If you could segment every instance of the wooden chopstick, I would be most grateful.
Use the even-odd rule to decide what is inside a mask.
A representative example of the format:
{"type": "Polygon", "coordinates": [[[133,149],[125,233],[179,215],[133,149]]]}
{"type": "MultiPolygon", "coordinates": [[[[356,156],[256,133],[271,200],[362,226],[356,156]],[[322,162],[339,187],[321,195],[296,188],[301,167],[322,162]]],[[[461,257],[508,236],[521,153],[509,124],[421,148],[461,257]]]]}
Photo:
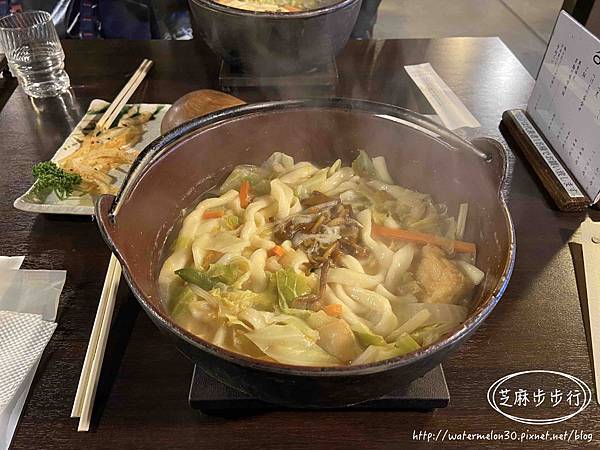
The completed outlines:
{"type": "Polygon", "coordinates": [[[92,411],[104,355],[114,309],[115,301],[120,281],[122,268],[119,263],[113,255],[111,255],[111,261],[113,269],[108,271],[105,281],[106,293],[99,301],[104,304],[105,312],[103,316],[97,338],[97,345],[89,369],[83,401],[81,407],[81,412],[78,431],[88,431],[90,426],[92,411]]]}
{"type": "Polygon", "coordinates": [[[134,74],[132,78],[133,82],[128,88],[123,97],[120,104],[115,107],[111,115],[107,118],[105,123],[102,125],[103,129],[110,128],[111,125],[118,116],[125,105],[133,93],[139,86],[142,82],[149,71],[153,63],[148,60],[144,66],[139,73],[134,74]]]}
{"type": "Polygon", "coordinates": [[[96,125],[96,129],[104,129],[109,128],[112,123],[126,104],[129,99],[142,82],[153,65],[153,61],[146,59],[144,59],[140,65],[113,101],[96,125]]]}
{"type": "MultiPolygon", "coordinates": [[[[80,417],[78,431],[88,431],[95,397],[114,309],[115,300],[121,276],[122,269],[115,255],[111,256],[98,308],[80,377],[72,410],[71,417],[80,417]]],[[[108,128],[115,119],[144,79],[154,63],[150,60],[144,59],[140,65],[110,105],[96,125],[96,129],[100,130],[108,128]]]]}
{"type": "Polygon", "coordinates": [[[83,366],[79,381],[71,415],[74,419],[81,417],[84,396],[87,387],[89,375],[94,357],[96,353],[101,326],[105,316],[107,301],[104,300],[108,298],[110,285],[111,285],[115,269],[115,265],[119,264],[115,257],[111,255],[100,299],[85,357],[83,366]]]}

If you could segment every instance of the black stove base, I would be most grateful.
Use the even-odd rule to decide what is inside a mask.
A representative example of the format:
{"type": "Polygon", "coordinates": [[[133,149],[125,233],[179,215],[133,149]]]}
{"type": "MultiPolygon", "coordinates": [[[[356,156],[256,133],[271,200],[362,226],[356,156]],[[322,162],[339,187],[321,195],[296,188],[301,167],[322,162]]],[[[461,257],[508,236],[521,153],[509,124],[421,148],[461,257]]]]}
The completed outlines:
{"type": "MultiPolygon", "coordinates": [[[[344,408],[335,408],[339,410],[413,410],[426,411],[446,407],[449,402],[450,396],[441,364],[422,377],[401,388],[380,398],[344,408]]],[[[207,375],[197,366],[195,366],[189,396],[189,403],[192,408],[198,409],[207,414],[255,412],[271,410],[284,410],[287,408],[281,406],[263,402],[244,393],[226,386],[207,375]]]]}
{"type": "Polygon", "coordinates": [[[258,73],[247,73],[222,61],[219,74],[219,84],[222,89],[228,91],[241,88],[277,88],[292,87],[298,89],[304,87],[334,87],[338,80],[338,71],[335,61],[331,61],[330,63],[323,66],[314,68],[300,73],[286,74],[268,73],[270,72],[258,73]]]}

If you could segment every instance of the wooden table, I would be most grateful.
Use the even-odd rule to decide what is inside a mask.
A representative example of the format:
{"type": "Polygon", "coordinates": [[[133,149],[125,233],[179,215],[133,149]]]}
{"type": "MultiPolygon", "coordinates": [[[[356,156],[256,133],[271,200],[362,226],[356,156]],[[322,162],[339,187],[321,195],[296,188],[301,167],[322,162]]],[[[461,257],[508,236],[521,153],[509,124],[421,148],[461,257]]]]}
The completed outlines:
{"type": "MultiPolygon", "coordinates": [[[[487,432],[491,430],[524,430],[533,427],[512,422],[493,411],[485,399],[488,387],[504,374],[533,369],[551,369],[569,373],[593,386],[573,268],[567,240],[586,215],[555,212],[519,158],[514,162],[509,201],[516,228],[518,247],[516,265],[508,290],[491,316],[451,360],[444,364],[451,395],[450,407],[432,412],[275,412],[233,419],[204,416],[188,407],[187,400],[192,364],[174,350],[142,312],[124,284],[120,292],[90,433],[76,433],[77,422],[69,416],[108,261],[110,256],[92,219],[34,215],[14,210],[11,202],[31,185],[30,166],[50,157],[94,98],[112,99],[143,56],[156,61],[147,84],[133,100],[151,102],[171,102],[192,89],[216,87],[218,61],[198,42],[175,42],[65,41],[67,70],[72,80],[73,94],[56,100],[30,101],[18,87],[0,113],[0,217],[1,255],[27,255],[24,268],[65,269],[69,272],[59,308],[58,327],[45,352],[13,442],[14,448],[31,448],[262,447],[311,448],[426,446],[413,439],[413,431],[487,432]]],[[[387,102],[430,114],[432,110],[403,70],[403,65],[430,62],[482,124],[484,135],[498,136],[497,128],[503,110],[525,104],[534,81],[498,38],[451,38],[431,40],[351,41],[337,62],[341,74],[336,94],[387,102]]],[[[572,428],[600,434],[597,403],[593,402],[584,412],[565,423],[546,427],[554,432],[572,428]]],[[[264,92],[246,93],[246,100],[260,99],[264,92]]],[[[303,95],[295,91],[278,93],[282,98],[303,95]]],[[[554,443],[553,448],[568,448],[567,444],[554,443]]]]}

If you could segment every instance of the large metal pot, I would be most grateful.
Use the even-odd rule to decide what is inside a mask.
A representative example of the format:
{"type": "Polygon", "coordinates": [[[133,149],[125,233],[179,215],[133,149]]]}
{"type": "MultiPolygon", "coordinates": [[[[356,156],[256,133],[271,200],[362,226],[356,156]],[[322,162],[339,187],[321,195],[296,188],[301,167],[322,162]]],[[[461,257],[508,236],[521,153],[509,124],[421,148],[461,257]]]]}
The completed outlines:
{"type": "Polygon", "coordinates": [[[274,13],[249,11],[228,7],[211,0],[189,0],[195,34],[200,35],[211,49],[232,66],[240,66],[247,71],[259,74],[284,74],[300,72],[329,63],[344,47],[350,35],[358,16],[362,0],[342,0],[324,8],[295,13],[274,13]]]}
{"type": "Polygon", "coordinates": [[[399,108],[365,101],[338,99],[324,99],[246,105],[206,116],[184,124],[155,141],[142,152],[118,197],[103,195],[96,204],[96,215],[102,235],[123,266],[125,278],[145,311],[163,332],[186,354],[210,375],[230,386],[271,402],[292,406],[337,406],[351,404],[378,397],[426,373],[459,347],[490,313],[504,291],[513,267],[515,251],[514,232],[501,188],[505,173],[506,159],[502,147],[484,140],[476,147],[419,115],[399,108]],[[467,201],[470,206],[465,238],[478,244],[477,264],[485,273],[485,281],[478,287],[469,317],[461,327],[432,345],[414,353],[369,365],[325,368],[301,367],[259,361],[222,349],[187,332],[172,321],[158,290],[157,277],[165,256],[163,250],[167,238],[182,216],[182,210],[194,205],[201,193],[216,185],[236,164],[247,163],[259,164],[276,150],[292,154],[299,161],[306,160],[321,164],[330,163],[339,157],[347,164],[357,148],[386,157],[391,174],[399,184],[431,194],[451,207],[467,201]]]}

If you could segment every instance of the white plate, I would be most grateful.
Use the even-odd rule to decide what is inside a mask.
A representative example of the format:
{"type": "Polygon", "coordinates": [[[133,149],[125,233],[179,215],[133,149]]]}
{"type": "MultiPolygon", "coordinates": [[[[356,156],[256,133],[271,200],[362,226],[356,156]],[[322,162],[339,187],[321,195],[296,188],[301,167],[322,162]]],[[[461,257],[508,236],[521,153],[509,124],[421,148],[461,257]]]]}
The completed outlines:
{"type": "MultiPolygon", "coordinates": [[[[90,194],[70,197],[61,201],[53,192],[41,203],[32,193],[33,185],[27,192],[14,201],[14,207],[24,211],[52,214],[94,215],[94,196],[90,194]]],[[[93,127],[93,123],[100,119],[104,110],[109,103],[99,99],[94,99],[91,103],[89,109],[75,128],[50,160],[55,161],[62,159],[78,149],[85,130],[93,127]]],[[[141,141],[135,145],[135,150],[140,151],[160,135],[160,125],[163,117],[171,105],[163,104],[136,104],[127,106],[138,108],[142,112],[159,110],[152,119],[142,125],[144,130],[141,141]]],[[[114,170],[109,174],[116,178],[115,185],[120,187],[127,173],[128,167],[123,165],[119,170],[114,170]]]]}

